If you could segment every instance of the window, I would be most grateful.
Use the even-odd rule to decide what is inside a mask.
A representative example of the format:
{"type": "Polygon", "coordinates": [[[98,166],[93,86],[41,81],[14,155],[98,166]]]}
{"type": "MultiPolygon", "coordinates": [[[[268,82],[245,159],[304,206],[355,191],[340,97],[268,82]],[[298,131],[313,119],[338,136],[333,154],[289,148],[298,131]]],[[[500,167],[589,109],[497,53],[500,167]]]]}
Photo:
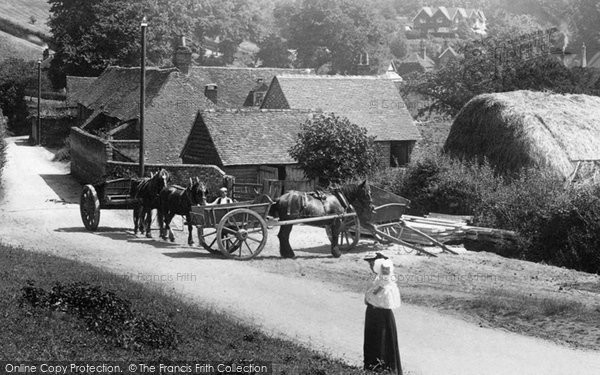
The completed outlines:
{"type": "Polygon", "coordinates": [[[265,92],[264,91],[260,91],[258,92],[254,92],[253,95],[253,105],[256,106],[260,106],[262,103],[264,99],[265,92]]]}
{"type": "Polygon", "coordinates": [[[409,163],[413,147],[415,142],[413,141],[392,141],[390,148],[390,167],[400,167],[404,166],[409,163]]]}

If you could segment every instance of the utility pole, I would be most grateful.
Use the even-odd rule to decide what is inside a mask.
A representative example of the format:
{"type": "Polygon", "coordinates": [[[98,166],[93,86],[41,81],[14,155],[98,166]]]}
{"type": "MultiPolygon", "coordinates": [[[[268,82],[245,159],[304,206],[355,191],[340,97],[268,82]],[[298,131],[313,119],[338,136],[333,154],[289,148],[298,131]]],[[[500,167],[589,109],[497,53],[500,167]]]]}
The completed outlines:
{"type": "Polygon", "coordinates": [[[37,144],[40,145],[42,144],[41,139],[41,84],[41,60],[38,60],[37,63],[38,88],[37,109],[37,127],[35,137],[36,135],[37,140],[37,144]]]}
{"type": "Polygon", "coordinates": [[[142,39],[141,44],[142,48],[141,53],[141,60],[140,69],[141,73],[140,80],[140,105],[139,124],[140,128],[139,132],[140,136],[139,145],[139,176],[140,178],[144,177],[145,172],[144,157],[144,123],[145,101],[145,73],[146,68],[145,64],[146,56],[146,34],[147,24],[146,17],[144,17],[141,24],[141,37],[142,39]]]}

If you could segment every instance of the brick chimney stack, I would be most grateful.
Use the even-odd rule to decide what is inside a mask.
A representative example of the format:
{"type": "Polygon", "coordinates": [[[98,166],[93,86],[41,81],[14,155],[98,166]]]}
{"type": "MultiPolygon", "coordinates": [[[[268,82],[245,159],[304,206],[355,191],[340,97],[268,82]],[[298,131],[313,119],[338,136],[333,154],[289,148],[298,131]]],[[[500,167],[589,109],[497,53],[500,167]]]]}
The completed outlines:
{"type": "Polygon", "coordinates": [[[583,43],[582,46],[582,55],[581,66],[582,68],[586,68],[587,66],[587,51],[585,43],[583,43]]]}
{"type": "Polygon", "coordinates": [[[185,36],[182,36],[180,45],[176,50],[173,57],[173,63],[182,73],[187,74],[189,73],[189,69],[191,65],[192,61],[192,52],[190,48],[186,46],[185,36]]]}

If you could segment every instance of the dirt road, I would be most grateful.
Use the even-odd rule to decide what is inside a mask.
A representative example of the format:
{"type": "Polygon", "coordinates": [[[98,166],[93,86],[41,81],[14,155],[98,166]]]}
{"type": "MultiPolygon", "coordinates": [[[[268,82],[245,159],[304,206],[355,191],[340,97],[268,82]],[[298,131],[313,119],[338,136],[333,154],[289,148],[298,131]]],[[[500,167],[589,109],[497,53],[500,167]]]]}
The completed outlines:
{"type": "MultiPolygon", "coordinates": [[[[78,198],[81,187],[69,175],[68,165],[51,161],[53,154],[43,148],[28,146],[23,138],[11,138],[2,182],[5,193],[0,202],[0,241],[26,248],[88,263],[143,283],[161,283],[165,288],[203,306],[211,306],[277,335],[287,337],[357,365],[362,361],[363,296],[346,290],[339,285],[311,280],[298,274],[282,275],[257,266],[262,260],[278,257],[277,240],[272,230],[266,249],[255,261],[241,262],[218,259],[205,252],[186,246],[182,231],[176,244],[134,236],[130,230],[130,213],[115,211],[102,211],[99,232],[91,233],[84,229],[79,215],[78,198]]],[[[403,364],[410,374],[600,374],[600,352],[574,350],[544,341],[481,327],[431,310],[405,304],[396,314],[403,364]]],[[[273,267],[302,267],[302,260],[309,257],[322,259],[324,268],[336,260],[330,257],[323,230],[298,226],[292,234],[292,243],[301,250],[298,259],[273,261],[273,267]]],[[[361,254],[351,254],[346,256],[358,262],[361,254]]]]}

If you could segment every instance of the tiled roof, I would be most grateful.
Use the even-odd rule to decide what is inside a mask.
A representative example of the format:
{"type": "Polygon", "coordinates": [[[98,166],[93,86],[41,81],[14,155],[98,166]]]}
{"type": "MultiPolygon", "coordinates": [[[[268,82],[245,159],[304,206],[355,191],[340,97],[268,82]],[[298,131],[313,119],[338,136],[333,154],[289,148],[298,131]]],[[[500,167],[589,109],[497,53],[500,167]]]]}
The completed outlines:
{"type": "Polygon", "coordinates": [[[96,79],[96,77],[86,77],[66,76],[66,100],[68,104],[77,104],[82,96],[85,94],[88,88],[96,79]]]}
{"type": "Polygon", "coordinates": [[[449,46],[438,56],[438,59],[441,59],[445,54],[449,54],[455,57],[459,56],[459,55],[453,48],[449,46]]]}
{"type": "MultiPolygon", "coordinates": [[[[79,103],[92,110],[99,111],[122,121],[126,121],[137,117],[139,113],[140,81],[140,68],[108,67],[95,81],[91,89],[86,91],[79,99],[79,103]]],[[[177,69],[164,69],[148,68],[146,72],[146,105],[151,103],[171,74],[178,71],[177,69]]]]}
{"type": "Polygon", "coordinates": [[[262,79],[267,85],[275,75],[288,74],[314,74],[314,70],[304,69],[282,69],[260,68],[221,67],[201,66],[190,66],[189,77],[195,86],[203,89],[206,84],[217,84],[217,107],[224,108],[239,108],[243,106],[249,93],[256,85],[258,79],[262,79]]]}
{"type": "Polygon", "coordinates": [[[327,113],[333,112],[338,116],[345,116],[353,123],[367,129],[369,135],[375,136],[378,141],[395,140],[415,140],[421,137],[402,99],[396,86],[392,80],[370,76],[293,76],[287,75],[274,77],[263,103],[263,107],[269,107],[269,95],[277,95],[278,87],[285,98],[288,107],[294,109],[306,109],[319,110],[327,113]]]}
{"type": "Polygon", "coordinates": [[[312,117],[311,111],[291,110],[231,109],[219,109],[215,110],[207,110],[199,112],[189,137],[180,157],[194,160],[200,163],[203,161],[203,153],[207,151],[198,146],[202,144],[207,145],[206,140],[200,138],[209,136],[212,144],[224,166],[241,165],[274,164],[292,164],[296,163],[289,155],[288,150],[295,142],[304,122],[312,117]]]}

